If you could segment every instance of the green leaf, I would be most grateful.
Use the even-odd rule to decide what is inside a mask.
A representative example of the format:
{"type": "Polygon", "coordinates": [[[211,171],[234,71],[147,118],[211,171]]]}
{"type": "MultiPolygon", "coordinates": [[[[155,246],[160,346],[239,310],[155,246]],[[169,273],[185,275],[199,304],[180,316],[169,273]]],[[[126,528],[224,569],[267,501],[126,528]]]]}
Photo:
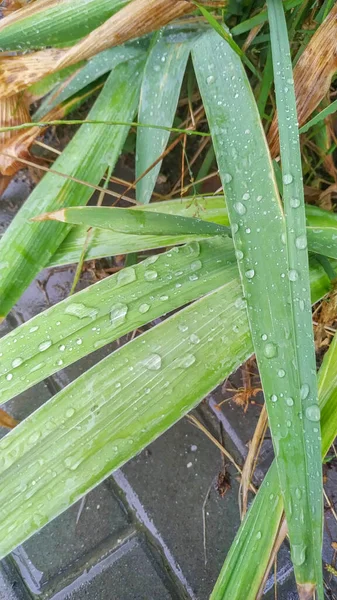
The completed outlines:
{"type": "MultiPolygon", "coordinates": [[[[34,223],[29,220],[40,212],[55,210],[64,206],[86,204],[93,193],[91,188],[53,173],[48,173],[36,187],[16,216],[0,241],[0,254],[2,258],[0,274],[0,319],[5,316],[29,284],[43,267],[47,265],[55,251],[66,236],[70,229],[69,225],[52,223],[34,223]]],[[[78,178],[93,184],[98,184],[109,164],[114,165],[123,146],[128,130],[128,126],[109,127],[105,125],[95,125],[85,124],[78,131],[53,166],[53,170],[63,173],[67,176],[78,178]]],[[[132,119],[138,103],[142,62],[130,61],[127,65],[122,64],[112,71],[100,95],[90,112],[90,118],[132,119]]]]}
{"type": "MultiPolygon", "coordinates": [[[[210,33],[202,37],[194,47],[192,55],[198,81],[212,135],[220,173],[224,187],[243,286],[247,303],[253,339],[265,395],[283,492],[286,498],[286,509],[289,519],[291,534],[295,533],[307,545],[307,527],[299,520],[291,519],[291,508],[294,516],[303,508],[302,503],[307,496],[308,479],[304,449],[300,388],[307,380],[300,381],[296,370],[298,362],[297,350],[294,343],[294,325],[290,317],[289,298],[293,275],[290,271],[284,242],[285,230],[285,221],[274,178],[273,169],[254,98],[242,66],[236,54],[214,34],[210,33]],[[210,73],[215,79],[209,84],[210,73]],[[297,498],[301,493],[302,501],[297,498]]],[[[305,504],[305,514],[310,517],[312,508],[305,504]]],[[[302,308],[302,295],[298,303],[302,308]]],[[[309,371],[308,382],[313,378],[309,371]]]]}
{"type": "MultiPolygon", "coordinates": [[[[146,65],[141,89],[138,119],[141,122],[161,125],[172,126],[178,102],[182,82],[191,46],[191,41],[180,43],[170,43],[164,36],[164,29],[158,35],[149,53],[146,65]]],[[[137,133],[136,160],[136,175],[137,179],[155,162],[165,149],[170,135],[168,131],[144,128],[140,127],[137,133]]],[[[161,165],[161,160],[150,172],[139,180],[136,187],[136,197],[139,202],[146,203],[150,201],[161,165]]]]}
{"type": "MultiPolygon", "coordinates": [[[[275,461],[267,474],[250,509],[235,538],[211,596],[211,600],[224,600],[228,598],[232,600],[255,600],[269,562],[270,554],[275,542],[283,513],[283,505],[275,461]]],[[[325,357],[319,372],[318,385],[318,393],[319,405],[321,410],[322,458],[325,457],[337,435],[337,428],[335,416],[337,409],[337,338],[336,335],[325,357]]]]}
{"type": "Polygon", "coordinates": [[[295,454],[294,459],[301,453],[303,457],[301,461],[307,480],[300,491],[307,496],[298,502],[290,502],[296,498],[297,482],[287,483],[292,476],[292,467],[286,460],[284,466],[287,470],[285,482],[284,499],[285,512],[288,524],[292,558],[296,580],[300,593],[313,583],[313,589],[317,586],[318,598],[323,599],[322,549],[323,525],[323,486],[321,462],[320,414],[318,403],[315,348],[313,334],[311,304],[309,296],[309,276],[302,168],[298,124],[290,47],[282,0],[267,0],[273,62],[283,181],[283,195],[286,229],[286,249],[288,257],[290,284],[290,312],[293,323],[292,328],[296,357],[295,381],[289,391],[291,395],[300,392],[301,403],[297,405],[300,410],[297,434],[303,429],[302,449],[295,436],[292,440],[292,448],[295,454]],[[298,516],[303,509],[304,522],[298,526],[298,516]]]}
{"type": "MultiPolygon", "coordinates": [[[[92,234],[85,258],[87,260],[120,254],[124,254],[185,243],[194,239],[201,239],[198,235],[167,236],[149,235],[130,235],[113,232],[96,228],[92,234]]],[[[133,210],[145,210],[179,215],[187,217],[196,216],[200,219],[217,223],[228,227],[229,221],[226,204],[223,196],[198,197],[181,198],[143,206],[138,206],[133,210]]],[[[311,206],[306,206],[308,246],[310,251],[326,256],[337,259],[337,215],[333,213],[311,206]]],[[[67,236],[51,259],[49,265],[54,266],[78,262],[87,236],[87,228],[74,227],[67,236]]]]}
{"type": "Polygon", "coordinates": [[[238,275],[231,239],[219,237],[199,242],[194,242],[181,248],[175,248],[163,254],[150,257],[138,265],[124,269],[118,273],[101,281],[55,305],[0,339],[0,379],[1,385],[0,404],[84,356],[155,319],[188,303],[234,279],[238,275]]]}
{"type": "MultiPolygon", "coordinates": [[[[252,17],[246,20],[242,21],[232,28],[231,33],[234,36],[240,35],[249,31],[255,27],[264,23],[268,20],[267,10],[262,10],[252,17]]],[[[289,10],[301,4],[303,0],[285,0],[284,5],[284,10],[289,10]]]]}
{"type": "Polygon", "coordinates": [[[130,1],[128,0],[86,0],[84,9],[82,0],[51,1],[50,6],[46,5],[37,13],[36,6],[29,6],[20,13],[20,19],[11,17],[2,21],[0,29],[0,46],[2,51],[31,49],[62,45],[72,42],[88,34],[94,29],[100,25],[130,1]]]}
{"type": "MultiPolygon", "coordinates": [[[[48,112],[63,102],[64,102],[79,92],[90,84],[122,63],[141,58],[144,53],[144,49],[136,46],[124,45],[112,48],[102,52],[91,59],[81,68],[77,74],[72,77],[66,86],[60,85],[60,92],[54,88],[51,94],[43,100],[37,111],[34,113],[33,120],[38,121],[44,117],[48,112]]],[[[32,93],[41,86],[41,82],[39,82],[29,89],[32,93]]],[[[59,72],[47,78],[55,77],[59,72]]],[[[75,70],[73,66],[67,69],[75,70]]],[[[80,65],[76,65],[77,70],[80,65]]]]}
{"type": "Polygon", "coordinates": [[[305,133],[313,126],[319,123],[326,118],[337,111],[337,100],[333,102],[328,106],[322,110],[303,126],[299,129],[300,133],[305,133]]]}
{"type": "MultiPolygon", "coordinates": [[[[0,441],[0,470],[2,481],[0,492],[1,519],[0,530],[0,555],[5,555],[82,496],[152,441],[189,411],[209,392],[244,361],[253,352],[245,307],[238,279],[234,275],[226,284],[124,346],[102,361],[56,395],[0,441]]],[[[312,265],[313,302],[325,294],[330,283],[319,265],[312,265]]]]}
{"type": "Polygon", "coordinates": [[[71,224],[84,225],[88,227],[96,227],[110,230],[121,233],[136,235],[141,235],[174,236],[194,234],[200,236],[205,236],[224,235],[230,233],[230,228],[196,218],[186,217],[166,214],[161,212],[143,211],[125,208],[95,207],[78,207],[74,208],[66,208],[53,212],[43,214],[33,219],[36,221],[43,221],[53,220],[71,224]]]}

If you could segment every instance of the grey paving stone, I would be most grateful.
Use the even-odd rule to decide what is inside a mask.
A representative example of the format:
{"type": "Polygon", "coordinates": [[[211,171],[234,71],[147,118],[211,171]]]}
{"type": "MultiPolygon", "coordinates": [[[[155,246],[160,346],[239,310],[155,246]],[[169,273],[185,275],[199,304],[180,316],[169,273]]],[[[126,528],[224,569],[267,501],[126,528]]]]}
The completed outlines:
{"type": "Polygon", "coordinates": [[[171,600],[178,599],[174,592],[170,591],[159,573],[155,564],[148,555],[139,539],[133,538],[114,553],[77,579],[72,585],[53,597],[53,600],[171,600]]]}
{"type": "Polygon", "coordinates": [[[73,580],[84,568],[92,565],[108,554],[134,533],[134,529],[130,524],[127,513],[118,498],[114,496],[106,484],[102,484],[89,493],[84,502],[78,502],[67,511],[54,520],[20,547],[14,551],[13,556],[21,575],[30,591],[34,594],[42,594],[42,598],[49,598],[55,591],[63,588],[66,583],[73,580]]]}
{"type": "Polygon", "coordinates": [[[192,597],[202,600],[208,598],[239,524],[239,515],[237,503],[238,484],[232,477],[232,489],[222,498],[215,488],[217,477],[223,465],[219,451],[202,433],[184,419],[177,424],[152,444],[136,458],[124,466],[123,472],[137,494],[145,510],[181,569],[192,591],[192,597]],[[202,509],[205,502],[207,564],[205,565],[202,509]]]}

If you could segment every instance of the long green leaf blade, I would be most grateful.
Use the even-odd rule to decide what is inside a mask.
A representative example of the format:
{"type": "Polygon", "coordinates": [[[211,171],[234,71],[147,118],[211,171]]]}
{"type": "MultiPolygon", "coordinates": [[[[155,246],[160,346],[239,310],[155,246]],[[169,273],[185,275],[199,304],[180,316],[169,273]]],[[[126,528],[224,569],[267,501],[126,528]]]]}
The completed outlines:
{"type": "Polygon", "coordinates": [[[219,235],[224,235],[230,233],[230,228],[210,222],[195,218],[186,217],[178,215],[172,215],[160,212],[144,211],[138,211],[134,209],[122,208],[98,207],[77,207],[75,208],[66,208],[53,212],[40,215],[33,220],[38,221],[45,221],[52,220],[72,224],[83,225],[89,227],[96,227],[110,230],[121,233],[136,235],[157,235],[172,236],[190,234],[210,236],[219,235]]]}
{"type": "MultiPolygon", "coordinates": [[[[200,239],[199,235],[167,236],[146,236],[142,235],[138,236],[117,233],[95,228],[92,234],[85,258],[87,260],[120,254],[124,254],[185,243],[195,239],[200,239]]],[[[228,211],[223,196],[211,196],[207,197],[193,197],[167,201],[137,207],[133,210],[143,210],[167,213],[189,217],[196,216],[200,219],[217,223],[225,226],[229,225],[228,211]]],[[[337,214],[307,205],[306,207],[308,246],[311,252],[337,259],[337,214]]],[[[54,266],[78,262],[87,236],[87,228],[74,227],[67,236],[51,259],[49,265],[54,266]]]]}
{"type": "Polygon", "coordinates": [[[118,273],[81,291],[43,312],[0,339],[0,380],[1,384],[0,399],[1,404],[54,373],[86,355],[157,318],[186,304],[236,278],[237,270],[231,240],[218,237],[200,242],[196,242],[181,248],[175,248],[164,254],[150,257],[138,265],[124,269],[118,273]]]}
{"type": "MultiPolygon", "coordinates": [[[[313,334],[311,304],[309,297],[309,277],[302,169],[292,65],[288,35],[282,0],[267,0],[273,62],[283,178],[283,196],[286,226],[286,247],[289,264],[290,286],[294,341],[296,349],[297,373],[298,385],[301,389],[302,406],[300,415],[303,419],[304,446],[302,450],[307,479],[306,499],[292,507],[285,502],[285,512],[287,518],[294,570],[300,596],[310,593],[310,585],[314,589],[317,584],[318,597],[323,600],[322,550],[323,524],[323,482],[322,478],[320,432],[315,351],[313,334]],[[298,528],[296,522],[302,508],[304,512],[305,525],[298,528]]],[[[291,466],[289,471],[288,477],[291,477],[291,466]]]]}
{"type": "MultiPolygon", "coordinates": [[[[210,600],[224,600],[229,597],[233,600],[255,600],[269,562],[270,554],[275,542],[283,513],[283,504],[275,462],[269,470],[248,513],[237,534],[220,574],[210,600]]],[[[329,349],[325,356],[319,372],[318,383],[318,393],[319,405],[321,410],[322,458],[326,456],[337,435],[337,428],[335,416],[337,409],[337,337],[336,335],[329,349]]]]}
{"type": "MultiPolygon", "coordinates": [[[[0,556],[5,555],[85,494],[113,471],[133,456],[189,411],[208,393],[252,353],[248,323],[239,281],[235,276],[227,284],[176,314],[157,327],[148,331],[102,361],[60,392],[0,441],[0,469],[2,484],[0,491],[1,520],[0,529],[0,556]]],[[[320,266],[315,265],[312,272],[313,301],[317,301],[330,285],[320,266]]]]}
{"type": "MultiPolygon", "coordinates": [[[[172,126],[176,110],[183,78],[191,46],[191,41],[180,43],[170,43],[163,36],[163,29],[158,36],[150,52],[145,66],[143,80],[141,89],[138,119],[141,122],[168,126],[172,126]]],[[[155,162],[165,149],[170,135],[168,131],[152,129],[145,129],[140,127],[137,134],[136,151],[136,175],[137,179],[155,162]]],[[[150,201],[161,165],[161,160],[154,168],[138,181],[136,188],[136,196],[138,201],[146,204],[150,201]]]]}
{"type": "MultiPolygon", "coordinates": [[[[40,212],[54,210],[64,206],[86,204],[92,194],[92,189],[76,182],[49,172],[34,190],[18,213],[0,241],[0,254],[2,258],[0,274],[0,321],[8,312],[25,289],[43,267],[48,264],[52,256],[71,228],[66,224],[45,223],[34,223],[29,220],[40,212]]],[[[69,176],[84,180],[93,184],[98,184],[109,164],[114,165],[122,148],[128,131],[128,127],[113,127],[85,124],[80,129],[54,164],[54,169],[69,176]]],[[[131,61],[117,67],[110,75],[103,90],[90,112],[90,118],[132,119],[138,102],[142,62],[131,61]]]]}
{"type": "MultiPolygon", "coordinates": [[[[296,562],[299,568],[305,561],[306,547],[312,548],[312,538],[308,533],[306,524],[300,520],[295,521],[296,514],[303,510],[306,519],[311,519],[311,513],[309,472],[316,479],[317,465],[314,473],[307,471],[306,451],[302,423],[302,397],[307,395],[307,386],[313,376],[309,371],[307,380],[298,381],[298,354],[295,342],[293,321],[289,318],[292,278],[297,277],[290,269],[284,244],[285,234],[285,222],[267,146],[255,102],[245,74],[238,58],[228,46],[218,40],[212,32],[202,37],[195,46],[192,53],[199,85],[213,137],[214,146],[225,192],[242,281],[248,306],[252,334],[264,390],[277,461],[279,474],[296,562]],[[214,78],[210,84],[209,77],[212,73],[214,78]],[[209,65],[214,65],[211,74],[209,65]]],[[[308,558],[313,569],[312,555],[309,551],[308,558]]]]}
{"type": "Polygon", "coordinates": [[[0,29],[0,46],[3,51],[31,49],[62,45],[71,42],[88,34],[94,29],[100,25],[130,1],[128,0],[86,0],[84,9],[82,0],[63,0],[62,2],[56,1],[50,3],[46,2],[39,12],[35,12],[36,6],[29,6],[20,12],[20,19],[11,17],[3,20],[0,29]]]}
{"type": "MultiPolygon", "coordinates": [[[[60,84],[60,91],[58,94],[58,89],[54,87],[51,94],[45,98],[33,116],[33,121],[40,121],[50,111],[57,106],[77,94],[84,88],[122,63],[132,60],[139,59],[144,53],[144,49],[135,45],[123,45],[103,51],[88,61],[70,80],[66,86],[60,84]]],[[[30,92],[34,93],[43,82],[39,82],[30,88],[30,92]]]]}

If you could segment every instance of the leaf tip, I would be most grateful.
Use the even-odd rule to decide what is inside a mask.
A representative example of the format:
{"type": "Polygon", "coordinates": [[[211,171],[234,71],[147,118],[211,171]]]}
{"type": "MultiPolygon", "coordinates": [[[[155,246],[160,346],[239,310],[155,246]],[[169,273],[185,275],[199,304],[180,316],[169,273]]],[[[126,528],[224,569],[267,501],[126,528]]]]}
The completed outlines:
{"type": "Polygon", "coordinates": [[[57,211],[45,213],[36,216],[31,219],[31,221],[38,221],[55,220],[59,221],[66,222],[65,215],[65,211],[66,210],[62,209],[57,211]]]}

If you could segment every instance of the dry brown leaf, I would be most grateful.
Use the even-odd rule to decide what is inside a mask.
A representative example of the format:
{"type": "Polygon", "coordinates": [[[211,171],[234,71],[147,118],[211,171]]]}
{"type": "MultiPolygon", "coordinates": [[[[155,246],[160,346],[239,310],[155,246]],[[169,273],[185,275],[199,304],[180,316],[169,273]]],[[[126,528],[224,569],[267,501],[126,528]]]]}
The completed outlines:
{"type": "Polygon", "coordinates": [[[17,56],[5,56],[0,61],[0,97],[10,96],[31,85],[47,75],[83,60],[85,60],[106,49],[123,43],[131,39],[144,35],[165,25],[175,19],[196,9],[188,0],[134,0],[72,47],[67,49],[57,49],[53,48],[40,51],[32,54],[17,56]]]}
{"type": "Polygon", "coordinates": [[[0,409],[0,426],[6,428],[13,429],[18,423],[19,422],[15,419],[5,411],[2,409],[0,409]]]}
{"type": "Polygon", "coordinates": [[[71,0],[39,0],[39,2],[32,1],[26,0],[3,0],[2,5],[3,9],[3,13],[6,14],[6,18],[2,19],[0,23],[0,31],[12,24],[25,18],[30,16],[54,5],[60,4],[60,1],[71,2],[71,0]],[[13,11],[8,16],[6,11],[13,11]],[[14,6],[18,6],[15,10],[14,6]]]}
{"type": "MultiPolygon", "coordinates": [[[[30,122],[31,120],[27,104],[22,94],[0,99],[0,127],[4,127],[23,124],[22,123],[30,122]]],[[[10,159],[6,159],[0,155],[0,196],[4,192],[10,182],[11,176],[20,169],[13,170],[11,166],[14,160],[10,159]]],[[[14,130],[12,131],[0,132],[0,151],[12,145],[18,133],[14,130]]]]}
{"type": "Polygon", "coordinates": [[[249,446],[249,451],[244,464],[242,471],[241,481],[240,485],[242,497],[241,518],[242,520],[246,514],[248,506],[248,494],[254,469],[266,431],[268,423],[268,419],[265,404],[264,404],[256,427],[254,433],[253,437],[249,446]]]}
{"type": "MultiPolygon", "coordinates": [[[[297,63],[294,70],[294,80],[297,102],[298,121],[300,126],[304,124],[309,117],[328,92],[333,74],[337,71],[337,5],[336,3],[324,21],[318,28],[297,63]]],[[[271,153],[273,157],[279,155],[279,141],[277,125],[277,117],[275,116],[269,131],[268,137],[268,141],[271,153]]]]}

